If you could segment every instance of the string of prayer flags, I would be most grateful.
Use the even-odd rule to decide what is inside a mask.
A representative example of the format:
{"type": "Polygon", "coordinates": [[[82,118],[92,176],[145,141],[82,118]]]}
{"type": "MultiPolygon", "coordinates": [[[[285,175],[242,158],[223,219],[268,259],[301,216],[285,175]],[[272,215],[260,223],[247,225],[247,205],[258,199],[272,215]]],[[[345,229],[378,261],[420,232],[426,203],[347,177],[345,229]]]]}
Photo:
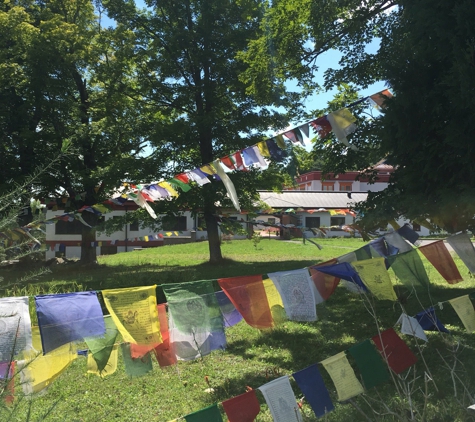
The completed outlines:
{"type": "Polygon", "coordinates": [[[121,346],[122,353],[126,374],[130,377],[138,377],[143,376],[152,371],[153,368],[150,353],[149,353],[142,357],[137,359],[132,358],[130,350],[130,344],[126,343],[122,343],[121,346]]]}
{"type": "Polygon", "coordinates": [[[461,320],[467,332],[471,333],[475,331],[475,311],[472,303],[468,295],[462,296],[448,301],[452,306],[461,320]]]}
{"type": "Polygon", "coordinates": [[[272,416],[274,422],[301,422],[302,419],[298,405],[288,377],[287,376],[283,376],[269,382],[258,388],[263,394],[272,416]]]}
{"type": "Polygon", "coordinates": [[[448,333],[450,333],[448,329],[443,325],[437,317],[434,309],[435,308],[431,307],[422,311],[415,315],[415,317],[421,326],[425,331],[438,331],[448,333]]]}
{"type": "Polygon", "coordinates": [[[228,422],[254,422],[255,419],[260,412],[260,404],[256,395],[255,390],[251,389],[245,393],[222,402],[222,405],[228,418],[228,422]]]}
{"type": "Polygon", "coordinates": [[[402,313],[396,324],[397,325],[401,324],[401,332],[404,334],[414,336],[419,338],[427,342],[428,339],[422,327],[419,323],[417,319],[406,314],[402,313]]]}
{"type": "Polygon", "coordinates": [[[215,293],[223,318],[225,327],[230,327],[235,325],[240,322],[243,318],[242,316],[235,307],[226,294],[222,291],[217,291],[215,293]]]}
{"type": "Polygon", "coordinates": [[[113,345],[108,356],[106,363],[102,369],[100,369],[99,364],[92,354],[87,354],[87,372],[90,373],[95,374],[103,378],[116,372],[118,363],[118,345],[113,345]]]}
{"type": "Polygon", "coordinates": [[[389,380],[390,376],[388,372],[387,366],[376,349],[369,340],[369,338],[361,343],[354,346],[348,349],[348,353],[354,358],[357,366],[361,374],[364,386],[366,390],[379,385],[389,380]]]}
{"type": "Polygon", "coordinates": [[[82,292],[45,295],[35,296],[36,309],[41,336],[43,353],[45,354],[65,344],[88,337],[104,335],[106,329],[102,310],[95,291],[86,291],[82,292]]]}
{"type": "Polygon", "coordinates": [[[117,328],[126,342],[137,344],[157,344],[162,342],[160,331],[156,299],[156,285],[150,286],[138,287],[104,290],[102,292],[105,304],[117,328]]]}
{"type": "Polygon", "coordinates": [[[387,258],[391,268],[399,279],[407,286],[411,288],[414,286],[414,281],[417,281],[422,287],[429,288],[430,282],[426,271],[422,261],[416,249],[412,249],[412,250],[392,256],[387,258]]]}
{"type": "Polygon", "coordinates": [[[249,276],[226,278],[218,279],[218,283],[235,307],[243,317],[247,324],[254,328],[261,329],[272,328],[275,324],[271,311],[271,307],[268,299],[267,292],[262,279],[262,275],[249,276]]]}
{"type": "Polygon", "coordinates": [[[397,297],[395,293],[386,267],[384,258],[375,258],[366,260],[358,261],[351,264],[356,270],[365,284],[371,292],[374,295],[379,299],[383,300],[385,299],[393,301],[397,301],[397,297]]]}
{"type": "Polygon", "coordinates": [[[373,336],[372,339],[384,359],[392,370],[398,375],[413,365],[417,362],[417,358],[402,339],[398,335],[393,328],[389,328],[378,335],[373,336]]]}
{"type": "Polygon", "coordinates": [[[289,320],[304,321],[314,321],[317,319],[316,308],[316,295],[320,304],[323,300],[316,289],[307,269],[301,269],[299,270],[286,271],[270,273],[267,275],[273,282],[281,296],[287,316],[289,320]]]}
{"type": "Polygon", "coordinates": [[[30,395],[38,393],[50,385],[78,356],[71,343],[64,344],[48,354],[42,355],[41,337],[39,327],[32,327],[32,350],[25,353],[25,360],[17,361],[20,372],[20,383],[25,395],[30,395]]]}
{"type": "Polygon", "coordinates": [[[310,273],[313,281],[319,293],[323,300],[327,300],[334,292],[340,281],[340,278],[320,272],[319,269],[320,266],[332,265],[338,262],[336,259],[332,259],[323,263],[315,265],[309,268],[310,273]]]}
{"type": "Polygon", "coordinates": [[[305,399],[310,405],[317,417],[321,417],[334,410],[334,406],[319,370],[317,364],[315,364],[292,374],[292,375],[301,391],[303,392],[305,399]]]}
{"type": "Polygon", "coordinates": [[[87,366],[88,366],[88,372],[95,373],[101,377],[112,374],[115,370],[117,365],[117,350],[114,358],[112,355],[114,349],[114,345],[119,332],[113,320],[110,315],[104,316],[105,333],[103,337],[86,337],[84,338],[89,350],[87,366]]]}
{"type": "Polygon", "coordinates": [[[404,238],[396,231],[391,233],[386,234],[383,236],[386,242],[399,250],[399,253],[404,253],[413,250],[412,246],[404,240],[404,238]]]}
{"type": "Polygon", "coordinates": [[[420,237],[418,233],[411,228],[408,224],[405,224],[397,230],[398,233],[407,240],[414,245],[417,245],[419,237],[420,237]]]}
{"type": "Polygon", "coordinates": [[[450,236],[447,239],[447,241],[467,267],[471,273],[475,273],[475,249],[471,240],[470,236],[466,233],[461,233],[456,235],[450,236]]]}
{"type": "Polygon", "coordinates": [[[353,369],[349,363],[344,351],[343,351],[321,362],[321,363],[327,371],[330,376],[331,377],[337,391],[339,401],[345,401],[364,392],[364,390],[361,384],[358,380],[353,369]]]}
{"type": "Polygon", "coordinates": [[[354,150],[357,150],[356,146],[350,145],[346,137],[357,129],[355,123],[356,119],[347,108],[343,108],[336,111],[328,114],[327,118],[335,135],[338,140],[346,146],[354,150]]]}
{"type": "Polygon", "coordinates": [[[225,172],[218,160],[213,163],[218,175],[222,181],[226,189],[228,196],[231,200],[236,210],[239,212],[241,211],[238,195],[237,194],[234,185],[229,177],[225,172]]]}
{"type": "Polygon", "coordinates": [[[184,419],[188,422],[222,422],[221,414],[216,404],[212,405],[191,414],[185,416],[184,419]]]}
{"type": "Polygon", "coordinates": [[[355,284],[359,289],[365,292],[368,290],[361,279],[356,271],[350,264],[346,262],[342,262],[337,264],[319,267],[319,271],[326,273],[355,284]]]}
{"type": "Polygon", "coordinates": [[[176,354],[179,359],[188,360],[208,354],[213,350],[224,349],[226,345],[223,320],[217,299],[213,287],[211,280],[202,280],[187,283],[165,284],[161,286],[167,298],[170,315],[171,340],[174,344],[176,354]]]}
{"type": "Polygon", "coordinates": [[[22,351],[31,349],[32,345],[31,323],[29,311],[29,301],[27,296],[22,297],[0,298],[1,319],[0,320],[0,361],[10,361],[12,357],[22,351]]]}
{"type": "Polygon", "coordinates": [[[454,284],[464,280],[463,279],[454,261],[443,240],[439,240],[423,246],[418,249],[437,270],[449,284],[454,284]]]}

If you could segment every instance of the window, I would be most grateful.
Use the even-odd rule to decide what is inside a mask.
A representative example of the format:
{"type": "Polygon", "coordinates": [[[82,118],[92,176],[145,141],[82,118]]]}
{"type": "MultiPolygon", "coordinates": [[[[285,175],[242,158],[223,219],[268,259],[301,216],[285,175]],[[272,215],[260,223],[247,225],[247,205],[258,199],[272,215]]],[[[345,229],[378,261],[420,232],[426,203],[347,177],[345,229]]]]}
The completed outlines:
{"type": "Polygon", "coordinates": [[[129,225],[129,231],[139,231],[139,224],[138,219],[137,221],[131,222],[129,225]]]}
{"type": "Polygon", "coordinates": [[[339,186],[340,191],[351,191],[352,189],[352,183],[350,182],[341,182],[340,181],[339,186]]]}
{"type": "Polygon", "coordinates": [[[341,226],[345,225],[345,217],[331,217],[330,222],[331,226],[341,226]]]}
{"type": "Polygon", "coordinates": [[[80,221],[75,219],[75,220],[71,221],[71,222],[60,220],[58,220],[55,226],[55,234],[58,235],[77,235],[75,234],[81,235],[82,233],[82,229],[83,225],[80,221]]]}
{"type": "Polygon", "coordinates": [[[276,222],[276,218],[268,218],[267,223],[270,224],[275,224],[276,222]]]}
{"type": "Polygon", "coordinates": [[[417,232],[421,231],[421,226],[418,224],[414,222],[411,222],[412,228],[413,230],[417,232]]]}
{"type": "Polygon", "coordinates": [[[306,217],[305,222],[306,224],[304,225],[308,228],[319,228],[320,226],[320,217],[306,217]]]}
{"type": "Polygon", "coordinates": [[[322,190],[325,191],[334,191],[334,182],[322,182],[322,190]]]}
{"type": "Polygon", "coordinates": [[[163,218],[163,230],[174,231],[183,231],[187,230],[187,220],[186,216],[167,216],[163,218]]]}

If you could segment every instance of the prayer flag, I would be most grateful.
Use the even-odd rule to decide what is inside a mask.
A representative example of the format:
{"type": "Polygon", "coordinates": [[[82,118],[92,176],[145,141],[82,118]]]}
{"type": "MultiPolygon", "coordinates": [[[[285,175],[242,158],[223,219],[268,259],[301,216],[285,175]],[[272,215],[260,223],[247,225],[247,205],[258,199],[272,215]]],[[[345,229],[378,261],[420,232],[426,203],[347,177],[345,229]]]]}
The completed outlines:
{"type": "Polygon", "coordinates": [[[358,261],[351,264],[356,270],[364,283],[375,296],[379,299],[386,300],[397,301],[397,297],[395,293],[386,267],[384,258],[374,258],[366,260],[358,261]]]}
{"type": "Polygon", "coordinates": [[[215,292],[216,296],[223,318],[225,327],[230,327],[235,325],[240,322],[243,318],[242,316],[230,300],[223,291],[215,292]]]}
{"type": "Polygon", "coordinates": [[[88,372],[96,373],[100,376],[109,375],[115,371],[114,366],[116,367],[117,363],[111,356],[117,336],[119,332],[113,320],[110,315],[104,316],[105,333],[103,337],[86,337],[84,339],[90,351],[88,358],[88,372]]]}
{"type": "Polygon", "coordinates": [[[250,390],[250,391],[222,402],[222,404],[228,418],[228,422],[253,422],[259,413],[260,411],[260,404],[256,395],[255,390],[250,390]]]}
{"type": "Polygon", "coordinates": [[[87,337],[104,335],[105,329],[103,313],[95,291],[87,291],[83,292],[43,295],[35,296],[36,308],[38,319],[38,323],[41,335],[43,353],[45,354],[67,343],[79,340],[87,337]]]}
{"type": "Polygon", "coordinates": [[[468,333],[471,333],[475,331],[475,311],[472,303],[468,295],[462,296],[448,301],[453,307],[461,320],[464,326],[468,333]]]}
{"type": "Polygon", "coordinates": [[[221,163],[225,166],[226,166],[229,171],[236,170],[233,160],[228,156],[221,158],[221,163]]]}
{"type": "Polygon", "coordinates": [[[293,377],[301,391],[303,392],[305,399],[310,405],[317,417],[321,417],[335,409],[334,406],[319,370],[317,364],[314,364],[306,368],[297,372],[293,373],[293,377]]]}
{"type": "Polygon", "coordinates": [[[205,184],[210,183],[210,181],[205,173],[203,172],[198,168],[195,169],[189,172],[190,177],[197,183],[201,186],[205,184]]]}
{"type": "Polygon", "coordinates": [[[102,292],[105,304],[116,326],[123,337],[124,341],[136,344],[157,344],[162,342],[160,331],[157,309],[156,298],[156,285],[151,286],[104,290],[102,292]]]}
{"type": "Polygon", "coordinates": [[[380,355],[372,344],[368,338],[367,340],[348,349],[348,353],[354,358],[363,380],[363,385],[367,390],[389,380],[390,377],[386,363],[382,360],[380,355]]]}
{"type": "Polygon", "coordinates": [[[2,396],[6,404],[11,404],[14,399],[14,393],[15,381],[14,379],[16,363],[15,361],[8,361],[6,362],[0,362],[0,391],[2,391],[1,397],[2,396]]]}
{"type": "Polygon", "coordinates": [[[389,90],[386,89],[370,96],[370,100],[380,108],[384,108],[385,106],[385,102],[387,98],[391,98],[393,96],[389,90]]]}
{"type": "Polygon", "coordinates": [[[0,361],[11,361],[13,356],[24,350],[30,350],[32,346],[32,342],[31,323],[29,311],[29,301],[27,296],[22,297],[0,298],[0,352],[0,361]]]}
{"type": "Polygon", "coordinates": [[[437,317],[435,313],[435,308],[431,307],[418,313],[415,317],[421,326],[425,331],[438,331],[448,333],[450,333],[440,321],[437,317]]]}
{"type": "Polygon", "coordinates": [[[223,320],[211,280],[202,280],[193,282],[170,284],[163,284],[162,288],[167,298],[170,316],[171,335],[177,357],[183,360],[187,360],[208,354],[213,350],[224,349],[226,345],[223,320]]]}
{"type": "Polygon", "coordinates": [[[399,253],[403,253],[408,252],[413,250],[412,246],[407,242],[404,239],[396,230],[395,232],[389,233],[384,235],[384,240],[385,238],[386,242],[399,250],[399,253]]]}
{"type": "Polygon", "coordinates": [[[178,197],[178,194],[174,188],[166,181],[161,181],[163,182],[159,182],[158,185],[166,190],[170,195],[174,197],[178,197]]]}
{"type": "Polygon", "coordinates": [[[266,141],[262,141],[257,143],[257,146],[261,155],[264,157],[269,157],[271,156],[270,153],[269,149],[268,149],[266,141]]]}
{"type": "Polygon", "coordinates": [[[290,320],[303,321],[314,321],[317,319],[316,308],[316,300],[315,296],[318,296],[318,303],[324,302],[323,301],[311,278],[307,269],[302,269],[298,270],[286,271],[271,273],[267,275],[273,282],[281,296],[287,316],[290,320]]]}
{"type": "Polygon", "coordinates": [[[354,145],[350,145],[346,137],[346,136],[350,134],[356,130],[356,124],[355,126],[356,119],[347,108],[344,108],[328,114],[327,118],[330,123],[332,130],[339,141],[345,145],[355,150],[357,149],[354,145]]]}
{"type": "Polygon", "coordinates": [[[287,147],[287,146],[284,139],[282,134],[280,134],[275,137],[275,140],[278,146],[282,149],[286,149],[287,147]]]}
{"type": "Polygon", "coordinates": [[[235,162],[236,169],[239,171],[247,171],[247,170],[244,164],[242,154],[241,156],[241,152],[237,151],[239,152],[235,152],[232,156],[232,158],[235,162]]]}
{"type": "Polygon", "coordinates": [[[422,287],[429,288],[430,282],[422,261],[416,249],[412,249],[411,251],[398,254],[387,258],[391,268],[395,274],[406,286],[413,287],[416,280],[422,287]]]}
{"type": "Polygon", "coordinates": [[[401,324],[401,332],[404,334],[411,335],[419,338],[427,342],[428,339],[423,329],[416,318],[409,316],[403,312],[395,325],[401,324]]]}
{"type": "Polygon", "coordinates": [[[294,393],[290,384],[289,378],[286,376],[282,376],[258,388],[263,394],[272,416],[275,422],[301,422],[302,420],[299,408],[296,401],[294,393]]]}
{"type": "Polygon", "coordinates": [[[188,422],[222,422],[222,418],[216,403],[212,405],[191,414],[185,416],[184,419],[188,422]]]}
{"type": "Polygon", "coordinates": [[[475,273],[475,249],[471,240],[470,236],[466,233],[461,233],[456,235],[450,236],[447,239],[447,241],[468,268],[471,273],[475,273]]]}
{"type": "Polygon", "coordinates": [[[309,138],[309,127],[308,123],[306,123],[300,126],[299,127],[299,128],[304,135],[308,138],[309,138]]]}
{"type": "Polygon", "coordinates": [[[273,139],[269,139],[266,141],[267,145],[267,146],[271,159],[277,162],[281,162],[284,161],[288,154],[287,153],[285,149],[281,149],[276,143],[273,139]]]}
{"type": "Polygon", "coordinates": [[[226,189],[228,195],[237,211],[240,212],[240,208],[239,199],[235,189],[234,185],[228,175],[225,173],[223,168],[217,159],[214,163],[218,175],[222,181],[226,189]]]}
{"type": "Polygon", "coordinates": [[[332,275],[341,279],[349,281],[355,284],[360,289],[363,291],[367,291],[368,290],[359,276],[355,269],[347,262],[338,263],[338,264],[323,266],[319,267],[319,271],[328,274],[332,275]]]}
{"type": "Polygon", "coordinates": [[[32,343],[33,349],[25,354],[25,360],[17,361],[20,371],[20,383],[25,395],[31,395],[39,392],[47,387],[68,367],[71,362],[77,358],[77,354],[71,343],[66,344],[59,347],[48,354],[42,355],[40,332],[39,327],[32,327],[32,343]]]}
{"type": "Polygon", "coordinates": [[[405,226],[400,227],[397,231],[399,234],[414,245],[416,245],[419,238],[420,237],[418,233],[413,230],[408,224],[403,225],[405,226]]]}
{"type": "Polygon", "coordinates": [[[348,361],[345,352],[341,352],[329,358],[328,358],[321,362],[329,374],[333,381],[337,391],[339,401],[345,401],[364,392],[363,387],[356,377],[354,371],[348,361]]]}
{"type": "MultiPolygon", "coordinates": [[[[218,283],[247,323],[252,327],[260,329],[271,328],[275,326],[275,322],[271,311],[272,307],[267,294],[271,291],[265,287],[261,275],[254,276],[247,276],[218,279],[218,283]]],[[[273,289],[276,291],[275,285],[273,289]]],[[[274,306],[279,306],[278,303],[274,306]]],[[[275,292],[273,296],[275,299],[275,292]]],[[[283,310],[283,304],[281,300],[282,306],[283,310]]]]}
{"type": "Polygon", "coordinates": [[[320,138],[321,139],[325,138],[332,130],[332,127],[326,115],[321,117],[311,122],[310,123],[313,128],[317,133],[320,138]]]}
{"type": "Polygon", "coordinates": [[[337,263],[336,259],[332,259],[323,263],[315,265],[309,268],[310,273],[313,281],[322,298],[326,300],[333,294],[340,281],[340,278],[320,272],[319,269],[320,266],[331,265],[337,263]]]}
{"type": "Polygon", "coordinates": [[[184,192],[188,192],[191,188],[189,185],[176,177],[175,178],[169,179],[168,182],[171,185],[175,188],[179,188],[184,192]]]}
{"type": "Polygon", "coordinates": [[[424,246],[419,247],[418,249],[437,270],[449,284],[454,284],[464,280],[463,279],[454,261],[443,240],[439,240],[424,246]]]}
{"type": "Polygon", "coordinates": [[[118,360],[118,345],[113,345],[108,356],[105,366],[101,369],[99,369],[98,362],[92,354],[87,354],[87,372],[90,373],[95,374],[103,378],[116,372],[117,368],[118,360]]]}
{"type": "Polygon", "coordinates": [[[401,373],[413,365],[417,362],[417,358],[402,339],[397,334],[391,327],[377,335],[373,336],[372,339],[384,359],[392,370],[397,374],[401,373]]]}
{"type": "Polygon", "coordinates": [[[132,359],[130,351],[130,344],[126,343],[122,343],[121,347],[125,369],[127,375],[131,377],[139,377],[145,375],[153,369],[152,364],[150,353],[149,353],[142,357],[137,359],[132,359]]]}

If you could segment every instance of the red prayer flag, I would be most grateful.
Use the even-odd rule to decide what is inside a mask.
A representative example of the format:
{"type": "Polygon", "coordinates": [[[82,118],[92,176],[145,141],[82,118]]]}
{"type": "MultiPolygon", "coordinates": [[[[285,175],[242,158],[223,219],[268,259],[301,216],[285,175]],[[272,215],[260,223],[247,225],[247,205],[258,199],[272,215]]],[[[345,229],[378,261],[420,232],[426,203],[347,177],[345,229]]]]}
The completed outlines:
{"type": "Polygon", "coordinates": [[[327,274],[318,271],[318,267],[337,264],[338,263],[337,259],[333,259],[323,263],[309,267],[310,274],[313,281],[322,298],[326,300],[333,294],[336,288],[340,281],[340,279],[334,276],[327,274]]]}
{"type": "Polygon", "coordinates": [[[310,123],[315,131],[316,131],[321,139],[325,138],[332,130],[332,128],[330,123],[328,120],[326,115],[315,120],[310,123]]]}
{"type": "Polygon", "coordinates": [[[267,296],[264,285],[262,281],[262,275],[253,275],[255,276],[234,277],[230,278],[218,279],[218,283],[235,307],[241,314],[246,322],[251,326],[260,329],[274,327],[274,322],[267,298],[267,296]]]}
{"type": "Polygon", "coordinates": [[[417,358],[402,339],[398,335],[393,328],[389,328],[378,335],[372,337],[373,342],[375,343],[383,358],[387,362],[389,367],[397,374],[399,374],[413,365],[417,362],[417,358]]]}
{"type": "Polygon", "coordinates": [[[454,284],[464,280],[463,279],[450,253],[445,245],[443,240],[440,240],[418,248],[419,250],[437,270],[449,284],[454,284]]]}
{"type": "Polygon", "coordinates": [[[237,170],[242,171],[247,171],[246,167],[244,165],[242,157],[240,152],[235,152],[233,155],[233,159],[235,162],[235,166],[237,170]]]}
{"type": "Polygon", "coordinates": [[[185,174],[187,173],[182,173],[180,174],[175,176],[174,178],[179,180],[184,183],[187,184],[189,183],[189,177],[185,174]]]}
{"type": "Polygon", "coordinates": [[[229,156],[225,156],[227,157],[221,158],[221,162],[227,167],[232,170],[234,170],[236,169],[233,162],[229,156]]]}
{"type": "Polygon", "coordinates": [[[384,108],[384,103],[386,99],[386,98],[390,98],[394,95],[388,90],[386,89],[370,96],[370,99],[376,103],[379,107],[384,108]]]}
{"type": "Polygon", "coordinates": [[[260,405],[256,395],[255,390],[251,390],[243,394],[222,402],[222,404],[228,418],[228,422],[253,422],[259,413],[260,411],[260,405]]]}

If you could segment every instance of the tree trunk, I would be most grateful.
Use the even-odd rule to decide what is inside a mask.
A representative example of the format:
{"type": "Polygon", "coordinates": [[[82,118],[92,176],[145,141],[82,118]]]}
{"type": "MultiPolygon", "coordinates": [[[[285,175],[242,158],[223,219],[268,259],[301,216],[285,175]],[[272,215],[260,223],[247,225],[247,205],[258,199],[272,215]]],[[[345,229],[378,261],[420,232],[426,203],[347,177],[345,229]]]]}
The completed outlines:
{"type": "Polygon", "coordinates": [[[220,238],[218,225],[217,222],[216,217],[213,213],[205,212],[204,217],[206,224],[208,237],[209,247],[209,262],[214,264],[219,263],[223,260],[220,246],[221,242],[220,238]]]}
{"type": "Polygon", "coordinates": [[[97,259],[96,246],[92,246],[96,240],[96,228],[92,227],[83,226],[82,234],[81,249],[81,255],[80,259],[81,263],[86,264],[93,264],[97,263],[97,259]]]}

